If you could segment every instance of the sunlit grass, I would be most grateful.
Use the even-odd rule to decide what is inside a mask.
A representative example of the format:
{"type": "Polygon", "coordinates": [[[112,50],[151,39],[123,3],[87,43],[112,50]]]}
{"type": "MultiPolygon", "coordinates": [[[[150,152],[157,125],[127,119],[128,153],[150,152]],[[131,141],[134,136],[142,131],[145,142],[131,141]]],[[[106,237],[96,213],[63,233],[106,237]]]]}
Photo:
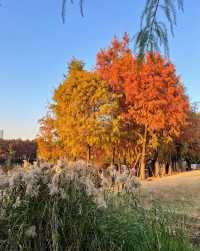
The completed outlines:
{"type": "Polygon", "coordinates": [[[178,217],[184,222],[188,229],[191,239],[195,239],[195,243],[196,242],[200,243],[200,189],[200,171],[199,170],[195,171],[182,173],[178,175],[163,178],[150,181],[144,181],[141,190],[140,198],[142,203],[144,207],[149,208],[156,203],[167,209],[173,210],[177,217],[178,217]]]}

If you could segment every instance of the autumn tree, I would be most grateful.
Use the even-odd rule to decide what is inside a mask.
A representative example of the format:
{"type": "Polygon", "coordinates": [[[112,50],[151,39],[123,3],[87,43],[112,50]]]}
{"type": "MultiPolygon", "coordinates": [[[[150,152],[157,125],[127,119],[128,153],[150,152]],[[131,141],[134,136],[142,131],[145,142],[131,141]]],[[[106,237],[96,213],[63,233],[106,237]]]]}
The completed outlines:
{"type": "Polygon", "coordinates": [[[119,100],[120,104],[119,108],[121,133],[118,139],[118,146],[117,144],[118,152],[118,156],[120,160],[123,159],[125,163],[127,158],[129,163],[135,161],[139,158],[140,154],[140,129],[132,119],[124,118],[124,114],[128,112],[128,107],[126,102],[125,87],[125,82],[131,68],[133,59],[133,55],[131,50],[129,47],[129,36],[125,33],[122,41],[119,41],[115,36],[111,42],[111,46],[106,49],[102,49],[97,53],[96,66],[96,71],[99,76],[106,81],[109,86],[111,91],[119,95],[119,100]]]}
{"type": "Polygon", "coordinates": [[[184,127],[180,137],[176,139],[176,154],[178,159],[185,159],[188,165],[188,168],[190,168],[190,164],[194,161],[194,162],[198,162],[200,159],[200,112],[196,111],[192,106],[188,113],[188,117],[186,126],[184,127]]]}
{"type": "MultiPolygon", "coordinates": [[[[54,117],[53,129],[57,136],[57,138],[62,144],[63,150],[68,158],[74,159],[79,158],[90,160],[95,158],[97,153],[103,150],[105,150],[106,146],[111,145],[114,136],[117,137],[118,130],[117,129],[118,125],[117,121],[118,103],[118,95],[110,92],[107,83],[100,78],[96,73],[84,70],[84,65],[82,61],[72,60],[69,65],[68,69],[68,73],[65,79],[54,92],[52,105],[49,107],[54,117]]],[[[52,137],[52,129],[47,132],[50,132],[50,137],[52,137]]],[[[42,142],[46,142],[45,138],[42,142]]]]}
{"type": "Polygon", "coordinates": [[[169,62],[158,54],[147,54],[144,60],[139,64],[129,48],[128,39],[126,34],[121,42],[114,38],[110,48],[100,51],[97,55],[97,71],[103,79],[105,79],[114,91],[122,94],[121,103],[121,113],[124,118],[125,123],[130,121],[133,125],[137,125],[137,129],[133,132],[138,135],[140,143],[142,141],[141,158],[141,164],[140,175],[143,180],[145,176],[145,162],[148,144],[154,145],[152,141],[153,139],[157,139],[157,143],[159,142],[158,137],[166,141],[170,141],[176,136],[180,134],[181,128],[185,123],[187,115],[188,105],[187,97],[185,96],[184,89],[175,71],[175,67],[169,62]]]}
{"type": "MultiPolygon", "coordinates": [[[[49,159],[61,157],[72,159],[80,158],[90,160],[97,160],[99,156],[113,162],[117,161],[136,165],[140,167],[140,175],[141,179],[145,179],[145,173],[146,161],[150,158],[155,159],[157,168],[159,158],[161,158],[163,170],[161,174],[165,175],[165,161],[170,155],[169,153],[182,133],[186,125],[189,105],[182,83],[177,75],[173,64],[157,53],[147,53],[144,59],[139,62],[129,47],[129,39],[126,33],[120,42],[115,36],[110,47],[100,51],[97,55],[97,61],[95,71],[88,71],[84,69],[84,65],[82,61],[72,60],[69,65],[67,74],[64,80],[54,92],[52,104],[50,106],[50,116],[45,117],[41,122],[41,130],[39,140],[39,153],[49,159]]],[[[154,172],[158,175],[158,170],[154,172]]]]}
{"type": "Polygon", "coordinates": [[[39,134],[37,137],[38,153],[38,157],[42,159],[51,160],[55,160],[62,156],[62,144],[59,140],[59,138],[57,134],[55,126],[54,127],[55,121],[52,114],[49,111],[46,116],[43,117],[40,121],[40,129],[39,134]]]}
{"type": "Polygon", "coordinates": [[[188,100],[185,95],[183,86],[181,83],[179,78],[176,74],[175,67],[169,62],[158,54],[155,54],[152,58],[151,54],[147,54],[145,59],[140,67],[134,66],[134,64],[125,84],[125,90],[127,101],[129,106],[127,115],[135,120],[134,121],[143,127],[143,142],[141,164],[141,177],[143,180],[145,173],[145,164],[146,146],[149,132],[160,133],[166,138],[170,140],[179,135],[186,121],[188,108],[188,100]]]}

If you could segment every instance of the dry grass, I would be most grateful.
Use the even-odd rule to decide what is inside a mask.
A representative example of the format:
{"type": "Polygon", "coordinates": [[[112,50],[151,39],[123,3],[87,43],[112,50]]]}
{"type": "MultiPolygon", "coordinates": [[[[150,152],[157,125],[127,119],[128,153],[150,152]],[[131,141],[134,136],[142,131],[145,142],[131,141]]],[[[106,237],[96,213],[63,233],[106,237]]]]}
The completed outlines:
{"type": "Polygon", "coordinates": [[[160,178],[154,179],[150,179],[142,182],[141,193],[142,202],[145,207],[150,207],[153,203],[157,202],[164,207],[171,208],[176,211],[177,215],[185,218],[192,230],[192,238],[195,238],[196,241],[200,243],[200,170],[195,170],[197,171],[186,172],[171,176],[160,178]]]}

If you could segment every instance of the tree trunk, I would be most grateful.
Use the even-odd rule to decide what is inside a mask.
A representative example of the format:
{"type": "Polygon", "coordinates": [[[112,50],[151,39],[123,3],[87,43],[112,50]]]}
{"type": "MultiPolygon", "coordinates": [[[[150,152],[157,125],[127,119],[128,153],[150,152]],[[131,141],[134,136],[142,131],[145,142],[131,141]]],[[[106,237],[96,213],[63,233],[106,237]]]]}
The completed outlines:
{"type": "Polygon", "coordinates": [[[88,162],[90,162],[91,158],[91,147],[92,146],[88,145],[88,162]]]}
{"type": "Polygon", "coordinates": [[[115,162],[115,148],[114,146],[112,153],[112,164],[116,163],[115,162]]]}
{"type": "Polygon", "coordinates": [[[189,159],[186,159],[187,166],[187,170],[190,171],[191,169],[191,163],[189,159]]]}
{"type": "Polygon", "coordinates": [[[173,158],[171,158],[171,163],[170,161],[172,169],[172,173],[175,173],[176,172],[175,165],[175,159],[173,158]]]}
{"type": "Polygon", "coordinates": [[[164,160],[162,163],[162,174],[161,174],[163,178],[166,174],[166,165],[164,160]]]}
{"type": "Polygon", "coordinates": [[[168,175],[171,176],[172,174],[172,163],[170,159],[169,164],[168,171],[168,175]]]}
{"type": "Polygon", "coordinates": [[[157,177],[159,176],[160,170],[160,165],[158,159],[155,161],[155,166],[154,170],[155,170],[154,176],[157,177]]]}
{"type": "Polygon", "coordinates": [[[144,139],[142,149],[141,161],[140,170],[140,179],[143,180],[145,179],[145,173],[146,159],[145,161],[146,154],[146,150],[147,134],[147,126],[145,126],[144,139]]]}
{"type": "Polygon", "coordinates": [[[176,169],[177,173],[180,173],[181,171],[181,167],[180,162],[177,158],[176,163],[176,169]]]}
{"type": "Polygon", "coordinates": [[[182,159],[178,159],[178,161],[179,173],[184,171],[183,168],[183,164],[181,160],[182,159]]]}
{"type": "Polygon", "coordinates": [[[138,154],[136,158],[136,160],[133,166],[133,168],[137,169],[137,166],[140,159],[141,154],[138,154]]]}
{"type": "Polygon", "coordinates": [[[126,152],[123,157],[123,161],[126,166],[127,163],[126,152]]]}

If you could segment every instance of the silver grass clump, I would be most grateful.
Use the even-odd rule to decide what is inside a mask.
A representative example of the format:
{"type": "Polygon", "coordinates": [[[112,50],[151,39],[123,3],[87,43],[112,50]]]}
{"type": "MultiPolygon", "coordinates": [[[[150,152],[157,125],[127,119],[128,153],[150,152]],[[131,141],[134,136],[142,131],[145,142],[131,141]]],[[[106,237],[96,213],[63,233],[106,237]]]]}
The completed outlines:
{"type": "MultiPolygon", "coordinates": [[[[105,171],[100,175],[96,168],[88,165],[84,161],[68,162],[59,160],[55,165],[50,168],[48,163],[44,163],[40,165],[32,164],[27,164],[21,167],[16,168],[8,172],[7,174],[3,173],[0,174],[0,188],[2,196],[7,196],[13,191],[17,190],[19,187],[24,186],[26,197],[30,197],[37,198],[44,186],[48,188],[48,193],[50,197],[55,196],[59,196],[64,199],[67,195],[68,184],[72,182],[77,188],[81,188],[89,197],[91,197],[98,207],[106,207],[106,202],[104,197],[105,191],[122,192],[133,192],[141,185],[137,178],[130,175],[129,170],[125,165],[121,165],[121,171],[117,171],[114,165],[109,166],[106,171],[105,171]]],[[[19,194],[17,195],[13,207],[17,208],[21,203],[19,194]]]]}

